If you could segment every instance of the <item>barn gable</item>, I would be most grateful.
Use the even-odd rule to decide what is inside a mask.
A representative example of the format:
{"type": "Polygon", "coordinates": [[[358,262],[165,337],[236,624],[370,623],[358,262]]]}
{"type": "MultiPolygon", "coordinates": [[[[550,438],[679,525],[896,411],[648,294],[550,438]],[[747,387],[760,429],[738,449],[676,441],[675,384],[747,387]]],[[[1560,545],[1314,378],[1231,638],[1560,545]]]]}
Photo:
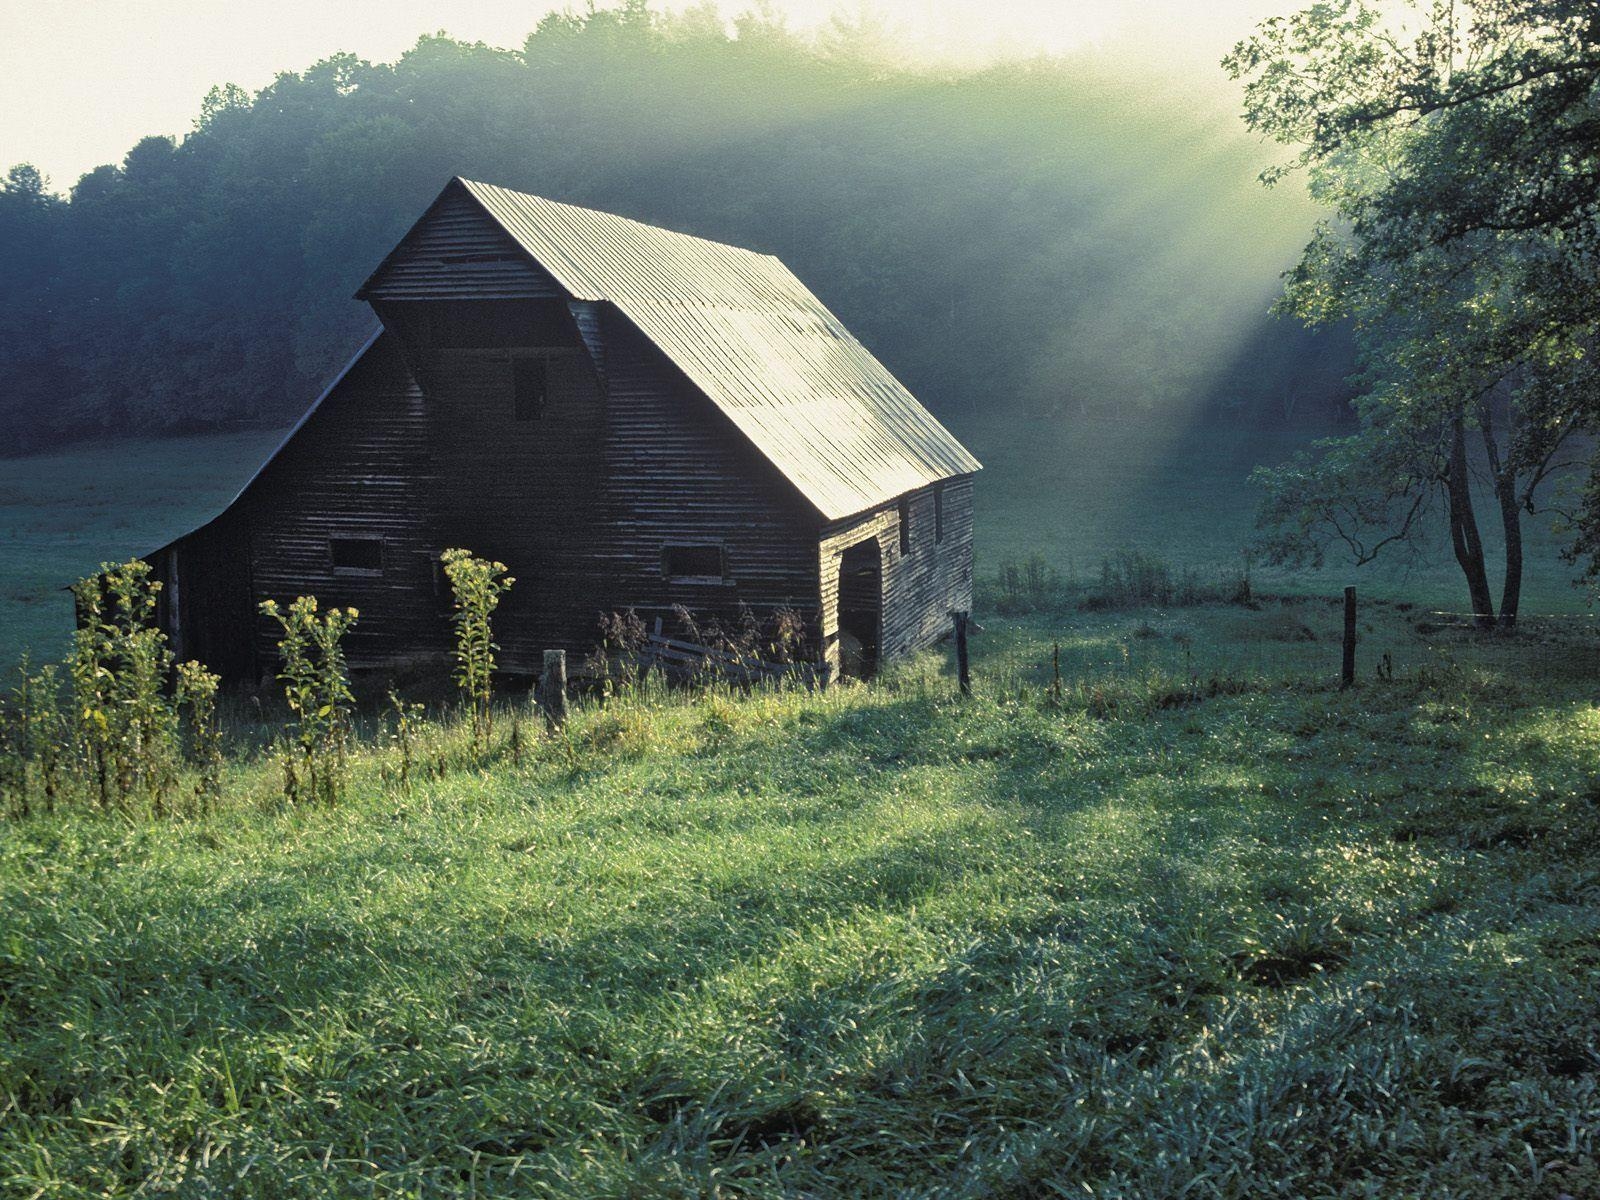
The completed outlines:
{"type": "Polygon", "coordinates": [[[977,471],[981,465],[844,327],[777,258],[502,188],[456,179],[357,295],[368,300],[459,295],[469,286],[532,289],[547,280],[578,305],[610,304],[655,345],[828,520],[842,519],[924,486],[977,471]],[[518,251],[533,273],[518,278],[506,246],[518,251]]]}
{"type": "Polygon", "coordinates": [[[455,298],[477,300],[547,299],[564,298],[566,293],[559,282],[529,258],[520,245],[497,222],[486,220],[484,210],[463,189],[447,187],[383,261],[359,292],[356,298],[374,301],[434,300],[455,298]]]}

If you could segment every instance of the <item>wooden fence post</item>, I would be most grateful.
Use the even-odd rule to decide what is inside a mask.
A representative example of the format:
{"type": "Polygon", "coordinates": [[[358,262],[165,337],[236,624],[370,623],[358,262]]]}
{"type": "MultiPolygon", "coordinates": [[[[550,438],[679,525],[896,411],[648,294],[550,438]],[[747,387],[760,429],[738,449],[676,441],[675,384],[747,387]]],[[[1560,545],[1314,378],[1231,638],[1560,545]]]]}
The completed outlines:
{"type": "Polygon", "coordinates": [[[964,610],[953,611],[954,633],[956,645],[958,678],[959,688],[962,695],[971,695],[968,646],[968,633],[969,613],[964,610]]]}
{"type": "Polygon", "coordinates": [[[567,674],[565,650],[545,650],[543,661],[543,671],[540,684],[540,703],[550,728],[558,728],[565,723],[567,715],[567,674]]]}
{"type": "Polygon", "coordinates": [[[1344,618],[1341,687],[1347,688],[1353,685],[1355,680],[1355,660],[1357,613],[1357,595],[1355,586],[1347,586],[1344,590],[1344,618]]]}

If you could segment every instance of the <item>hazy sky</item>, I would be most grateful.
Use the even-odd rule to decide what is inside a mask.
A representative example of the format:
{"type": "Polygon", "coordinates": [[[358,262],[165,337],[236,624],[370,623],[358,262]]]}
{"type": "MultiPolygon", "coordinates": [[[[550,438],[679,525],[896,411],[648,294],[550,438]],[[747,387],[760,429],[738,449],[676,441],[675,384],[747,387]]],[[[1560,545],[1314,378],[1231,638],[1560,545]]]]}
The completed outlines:
{"type": "MultiPolygon", "coordinates": [[[[578,6],[541,0],[207,0],[0,0],[0,168],[31,160],[63,191],[84,171],[102,162],[115,162],[141,136],[153,133],[181,135],[189,129],[206,89],[223,81],[258,90],[280,70],[301,69],[337,50],[376,60],[393,59],[424,33],[442,29],[460,38],[517,47],[545,11],[578,6]]],[[[1213,74],[1220,55],[1262,17],[1300,6],[1288,0],[871,0],[772,0],[796,28],[813,26],[837,11],[874,10],[926,53],[966,59],[997,54],[1028,54],[1135,41],[1163,60],[1213,74]]],[[[719,7],[730,13],[753,7],[750,0],[724,0],[719,7]]],[[[687,0],[658,0],[657,8],[683,8],[687,0]]]]}

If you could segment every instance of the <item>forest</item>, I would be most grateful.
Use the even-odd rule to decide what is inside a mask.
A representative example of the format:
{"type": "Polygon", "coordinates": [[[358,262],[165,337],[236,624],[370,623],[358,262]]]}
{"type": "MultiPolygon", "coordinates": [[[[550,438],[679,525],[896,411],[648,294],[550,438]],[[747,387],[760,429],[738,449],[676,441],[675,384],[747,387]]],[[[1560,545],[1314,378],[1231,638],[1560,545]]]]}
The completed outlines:
{"type": "Polygon", "coordinates": [[[870,22],[837,21],[818,35],[795,33],[770,15],[660,14],[643,3],[543,19],[519,48],[496,48],[432,34],[391,64],[336,53],[251,95],[229,84],[212,89],[184,137],[151,136],[64,188],[24,163],[11,167],[0,191],[0,369],[0,414],[15,452],[96,436],[268,428],[291,422],[364,334],[370,316],[349,297],[451,174],[479,178],[781,256],[936,413],[962,430],[998,411],[1017,416],[1145,414],[1324,428],[1345,416],[1350,339],[1268,316],[1278,277],[1306,241],[1314,211],[1297,189],[1262,190],[1255,178],[1267,161],[1224,96],[1096,52],[960,69],[899,61],[870,22]]]}

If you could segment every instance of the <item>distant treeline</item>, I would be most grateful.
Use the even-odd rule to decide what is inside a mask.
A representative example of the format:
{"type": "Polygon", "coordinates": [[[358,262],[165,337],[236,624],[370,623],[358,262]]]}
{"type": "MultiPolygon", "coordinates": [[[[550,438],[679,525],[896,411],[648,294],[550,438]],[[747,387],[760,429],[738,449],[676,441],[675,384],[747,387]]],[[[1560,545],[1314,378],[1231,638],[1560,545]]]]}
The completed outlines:
{"type": "Polygon", "coordinates": [[[1281,271],[1305,240],[1312,216],[1289,192],[1267,194],[1255,181],[1259,158],[1226,105],[1103,59],[1047,60],[967,71],[889,64],[872,32],[836,24],[826,35],[801,37],[760,16],[725,23],[705,9],[668,17],[633,2],[618,10],[546,18],[518,50],[426,37],[392,65],[339,54],[250,95],[231,85],[212,90],[186,138],[149,137],[57,196],[31,167],[13,167],[0,191],[0,421],[15,449],[104,433],[178,431],[287,422],[299,413],[373,320],[350,295],[452,173],[609,210],[780,255],[933,409],[969,431],[993,408],[1066,415],[1100,407],[1319,425],[1342,408],[1349,347],[1265,316],[1281,271]]]}

